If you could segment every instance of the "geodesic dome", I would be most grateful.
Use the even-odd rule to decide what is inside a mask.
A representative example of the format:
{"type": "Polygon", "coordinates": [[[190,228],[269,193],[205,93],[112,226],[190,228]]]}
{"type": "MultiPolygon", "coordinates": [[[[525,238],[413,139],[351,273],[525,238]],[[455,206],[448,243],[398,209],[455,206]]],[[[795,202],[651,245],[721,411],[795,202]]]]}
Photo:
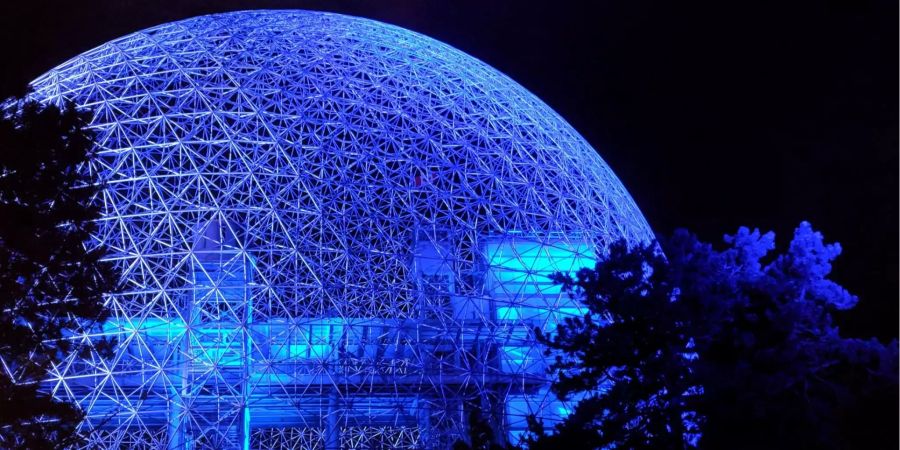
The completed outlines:
{"type": "Polygon", "coordinates": [[[568,408],[548,393],[545,357],[533,337],[535,326],[550,330],[561,318],[582,312],[546,275],[588,267],[612,240],[647,241],[653,235],[626,190],[592,148],[559,116],[522,87],[480,61],[422,35],[371,20],[305,11],[248,11],[199,17],[154,27],[111,41],[55,68],[35,81],[33,97],[45,102],[71,101],[93,111],[100,156],[87,168],[108,186],[100,199],[104,215],[94,245],[106,245],[123,272],[124,290],[108,299],[113,316],[101,333],[119,340],[114,359],[71,357],[48,383],[57,397],[77,401],[88,413],[82,428],[91,448],[446,448],[465,431],[468,413],[478,410],[502,435],[515,439],[529,412],[552,421],[568,408]]]}

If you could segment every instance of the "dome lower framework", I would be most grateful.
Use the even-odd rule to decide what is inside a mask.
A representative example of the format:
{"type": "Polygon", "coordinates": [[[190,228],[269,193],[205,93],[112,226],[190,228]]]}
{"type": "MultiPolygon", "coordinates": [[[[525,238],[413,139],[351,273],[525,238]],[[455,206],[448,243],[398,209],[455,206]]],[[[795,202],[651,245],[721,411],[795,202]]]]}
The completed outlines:
{"type": "Polygon", "coordinates": [[[548,391],[547,358],[533,336],[536,327],[550,332],[562,318],[584,313],[548,276],[590,266],[612,240],[649,241],[653,234],[621,183],[590,146],[558,115],[515,82],[470,56],[416,33],[365,19],[303,11],[248,11],[199,17],[162,25],[116,39],[60,65],[35,81],[32,97],[44,102],[70,101],[92,110],[99,155],[86,169],[107,185],[98,201],[104,214],[92,245],[105,245],[123,274],[123,290],[108,298],[113,318],[100,329],[80,329],[72,339],[88,346],[99,335],[117,338],[114,358],[71,356],[46,383],[56,397],[77,402],[88,414],[81,428],[89,448],[255,448],[276,449],[447,448],[466,432],[469,413],[477,411],[506,439],[518,439],[529,413],[553,422],[569,410],[548,391]]]}

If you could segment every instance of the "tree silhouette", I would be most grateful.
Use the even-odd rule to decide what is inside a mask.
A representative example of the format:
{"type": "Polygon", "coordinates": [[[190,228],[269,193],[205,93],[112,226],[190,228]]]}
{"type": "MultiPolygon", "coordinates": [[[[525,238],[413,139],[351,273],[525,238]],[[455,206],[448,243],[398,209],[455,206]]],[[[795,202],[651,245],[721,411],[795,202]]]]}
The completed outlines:
{"type": "Polygon", "coordinates": [[[552,369],[560,376],[553,389],[563,398],[575,393],[586,395],[571,414],[548,434],[539,419],[532,418],[529,448],[621,448],[800,449],[896,448],[896,433],[884,434],[896,428],[897,375],[897,345],[841,337],[831,317],[835,312],[852,308],[858,299],[828,278],[833,260],[842,252],[839,244],[829,244],[807,223],[800,224],[786,252],[770,255],[775,248],[774,234],[741,228],[734,236],[725,236],[726,248],[720,251],[681,230],[664,243],[665,257],[652,244],[629,249],[621,242],[592,270],[581,270],[575,279],[560,276],[558,280],[587,306],[589,313],[583,318],[568,320],[559,326],[555,335],[541,338],[557,357],[552,369]]]}
{"type": "Polygon", "coordinates": [[[467,420],[467,439],[457,439],[452,446],[452,450],[521,450],[520,448],[509,444],[501,445],[499,442],[503,439],[498,439],[494,428],[479,410],[473,408],[468,415],[467,420]]]}
{"type": "Polygon", "coordinates": [[[552,336],[539,335],[539,339],[557,356],[551,369],[558,378],[551,387],[557,395],[567,399],[576,392],[586,395],[576,406],[574,412],[556,427],[554,434],[545,436],[541,422],[532,421],[533,434],[528,443],[530,449],[579,448],[682,448],[692,442],[698,424],[691,405],[698,392],[691,375],[692,352],[689,331],[690,318],[675,300],[678,288],[671,283],[668,263],[654,244],[630,249],[622,241],[611,246],[608,256],[599,261],[594,269],[581,269],[575,279],[559,274],[556,280],[582,301],[590,312],[583,317],[566,319],[552,336]]]}
{"type": "MultiPolygon", "coordinates": [[[[870,426],[896,417],[897,385],[897,345],[841,337],[832,315],[855,306],[858,299],[829,278],[833,262],[841,252],[839,244],[826,244],[822,235],[805,222],[799,225],[786,251],[772,256],[775,245],[775,234],[741,228],[735,235],[724,238],[729,247],[719,252],[686,233],[680,231],[665,245],[673,272],[673,282],[681,286],[680,301],[694,320],[692,327],[699,355],[695,365],[696,380],[704,387],[700,411],[707,419],[701,448],[758,449],[805,449],[896,448],[896,432],[887,442],[885,433],[870,426]],[[866,417],[865,424],[847,419],[866,417]]],[[[886,429],[896,429],[896,419],[886,429]]]]}
{"type": "MultiPolygon", "coordinates": [[[[111,264],[103,261],[105,249],[89,246],[89,240],[100,212],[91,202],[101,189],[80,168],[94,156],[92,134],[85,130],[86,114],[69,105],[62,109],[24,100],[8,103],[0,124],[0,289],[0,448],[47,448],[62,447],[77,441],[77,426],[83,415],[76,405],[58,401],[41,388],[41,382],[65,356],[82,350],[77,342],[92,328],[102,323],[109,315],[103,306],[103,294],[114,290],[117,277],[111,264]]],[[[110,342],[94,344],[102,352],[110,342]]]]}

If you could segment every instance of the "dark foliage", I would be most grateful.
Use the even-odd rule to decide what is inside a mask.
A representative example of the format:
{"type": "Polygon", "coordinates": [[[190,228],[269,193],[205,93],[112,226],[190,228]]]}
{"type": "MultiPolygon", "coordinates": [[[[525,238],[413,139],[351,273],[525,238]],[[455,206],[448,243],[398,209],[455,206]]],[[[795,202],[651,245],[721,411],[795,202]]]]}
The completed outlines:
{"type": "Polygon", "coordinates": [[[690,322],[675,300],[677,291],[670,281],[669,268],[663,255],[651,245],[630,251],[622,241],[611,246],[609,256],[598,263],[594,270],[584,269],[578,272],[576,280],[561,276],[556,280],[582,299],[590,312],[582,318],[570,318],[560,325],[555,335],[548,337],[539,334],[539,338],[557,355],[552,368],[557,378],[552,390],[563,399],[573,394],[582,393],[588,395],[578,403],[572,415],[556,427],[557,434],[530,442],[531,449],[580,448],[682,448],[695,432],[697,423],[685,419],[692,415],[690,403],[696,395],[690,372],[690,337],[686,327],[690,322]]]}
{"type": "Polygon", "coordinates": [[[708,419],[700,445],[705,448],[760,449],[821,449],[896,448],[896,418],[888,428],[877,429],[873,426],[897,415],[897,345],[843,338],[831,319],[834,313],[854,307],[858,299],[829,279],[833,260],[842,252],[839,244],[826,244],[807,222],[800,224],[787,250],[777,256],[768,255],[775,248],[774,235],[741,228],[735,236],[726,236],[727,249],[718,252],[685,233],[677,233],[666,247],[672,268],[678,268],[673,281],[683,287],[680,300],[696,320],[692,327],[700,356],[695,367],[698,382],[705,387],[701,411],[708,419]]]}
{"type": "Polygon", "coordinates": [[[61,447],[77,439],[76,428],[83,414],[76,406],[55,400],[40,389],[39,382],[47,378],[48,372],[67,355],[81,351],[74,337],[103,322],[108,314],[103,306],[103,294],[114,289],[117,278],[110,263],[101,261],[105,250],[86,246],[100,212],[91,202],[100,189],[78,169],[93,156],[92,134],[84,130],[86,116],[71,106],[61,109],[20,100],[7,109],[0,123],[0,279],[0,358],[4,367],[0,372],[0,447],[33,448],[61,447]]]}
{"type": "Polygon", "coordinates": [[[468,440],[459,439],[453,445],[452,450],[514,450],[517,448],[510,446],[504,446],[500,444],[493,427],[478,410],[473,410],[469,413],[468,420],[468,440]]]}
{"type": "Polygon", "coordinates": [[[694,446],[713,449],[839,449],[896,447],[898,344],[842,338],[832,320],[833,313],[852,308],[858,299],[828,278],[832,262],[842,251],[837,244],[824,244],[822,236],[805,223],[798,227],[788,249],[779,255],[769,255],[775,247],[774,234],[741,228],[735,236],[726,236],[727,249],[718,251],[685,232],[677,232],[665,245],[667,260],[652,245],[628,249],[621,242],[592,270],[579,271],[576,279],[559,278],[568,290],[583,300],[591,312],[583,318],[562,323],[554,336],[542,338],[559,356],[552,368],[560,377],[553,389],[564,398],[578,392],[585,396],[573,414],[547,434],[538,420],[533,421],[530,448],[682,448],[694,446]]]}

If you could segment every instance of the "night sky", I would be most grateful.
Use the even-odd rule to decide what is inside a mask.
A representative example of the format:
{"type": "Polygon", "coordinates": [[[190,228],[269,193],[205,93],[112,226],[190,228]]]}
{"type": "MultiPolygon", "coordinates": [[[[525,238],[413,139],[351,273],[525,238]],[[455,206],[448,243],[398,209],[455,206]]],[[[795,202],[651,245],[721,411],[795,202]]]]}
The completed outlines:
{"type": "Polygon", "coordinates": [[[862,299],[855,310],[838,316],[845,336],[894,338],[898,329],[898,77],[897,3],[893,0],[735,2],[709,1],[593,1],[580,5],[559,1],[532,2],[456,1],[341,1],[211,0],[207,1],[115,0],[67,1],[7,0],[0,7],[0,44],[3,52],[0,97],[19,93],[27,82],[64,60],[119,36],[154,25],[206,13],[256,8],[299,8],[340,12],[380,20],[419,32],[456,47],[492,65],[529,89],[569,121],[598,151],[620,177],[659,236],[684,226],[711,242],[743,225],[775,231],[784,245],[798,222],[806,220],[845,249],[836,266],[834,278],[862,299]]]}

